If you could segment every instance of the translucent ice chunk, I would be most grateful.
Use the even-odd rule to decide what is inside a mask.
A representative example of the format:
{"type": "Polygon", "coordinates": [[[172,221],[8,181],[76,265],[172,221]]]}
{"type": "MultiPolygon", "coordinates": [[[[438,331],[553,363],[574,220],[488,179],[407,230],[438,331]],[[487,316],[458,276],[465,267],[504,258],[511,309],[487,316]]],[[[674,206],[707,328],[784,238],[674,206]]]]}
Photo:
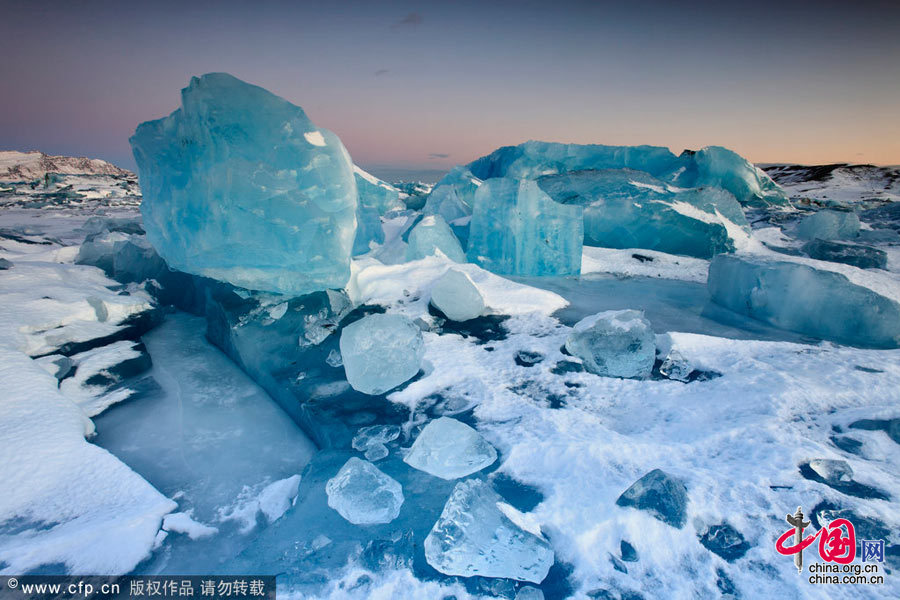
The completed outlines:
{"type": "Polygon", "coordinates": [[[566,350],[584,361],[585,368],[590,372],[603,376],[630,378],[645,378],[650,375],[655,359],[655,337],[649,322],[644,317],[642,312],[633,310],[603,312],[587,317],[576,323],[565,344],[566,350]]]}
{"type": "Polygon", "coordinates": [[[676,528],[682,528],[686,521],[686,510],[688,499],[686,488],[682,482],[672,477],[660,469],[654,469],[639,479],[620,495],[615,504],[621,506],[632,506],[638,509],[647,511],[656,518],[676,528]]]}
{"type": "Polygon", "coordinates": [[[809,467],[825,480],[830,483],[837,482],[848,482],[852,480],[853,474],[853,469],[846,461],[834,459],[814,459],[809,462],[809,467]]]}
{"type": "Polygon", "coordinates": [[[787,330],[847,344],[866,347],[895,348],[900,346],[900,303],[869,287],[864,287],[859,279],[852,281],[844,274],[818,268],[799,262],[750,256],[718,255],[712,260],[709,271],[708,286],[713,301],[730,309],[787,330]]]}
{"type": "Polygon", "coordinates": [[[414,377],[419,371],[424,354],[424,344],[421,330],[407,317],[395,314],[373,314],[365,317],[345,327],[340,337],[340,349],[347,380],[353,388],[363,393],[375,395],[382,394],[414,377]]]}
{"type": "Polygon", "coordinates": [[[515,510],[503,504],[502,498],[482,480],[470,479],[457,483],[439,518],[426,538],[424,544],[426,560],[435,569],[447,575],[497,577],[540,583],[546,576],[554,560],[554,554],[548,543],[541,535],[525,530],[506,514],[515,510]],[[501,510],[501,506],[506,506],[508,511],[501,510]]]}
{"type": "Polygon", "coordinates": [[[441,417],[428,423],[416,439],[404,461],[410,466],[446,480],[464,477],[491,465],[497,458],[496,450],[473,428],[455,419],[447,417],[441,417]]]}
{"type": "Polygon", "coordinates": [[[357,229],[353,250],[354,255],[362,254],[369,251],[371,243],[380,244],[384,242],[384,233],[382,226],[381,217],[390,211],[406,208],[399,198],[400,191],[396,188],[354,165],[354,173],[358,192],[357,229]]]}
{"type": "Polygon", "coordinates": [[[357,525],[367,525],[389,523],[397,517],[404,500],[401,485],[369,462],[352,456],[333,478],[326,483],[326,491],[328,498],[328,505],[348,521],[357,525]]]}
{"type": "Polygon", "coordinates": [[[315,126],[300,108],[266,91],[221,72],[194,78],[182,92],[182,107],[165,118],[141,124],[130,139],[140,174],[143,221],[150,242],[173,269],[223,280],[243,288],[297,295],[321,289],[342,287],[348,281],[350,255],[356,230],[357,189],[350,157],[335,134],[315,126]]]}
{"type": "Polygon", "coordinates": [[[860,220],[856,213],[851,212],[828,210],[822,210],[804,218],[797,226],[796,231],[797,238],[809,240],[816,239],[824,240],[847,239],[854,238],[860,231],[860,220]]]}
{"type": "Polygon", "coordinates": [[[407,260],[416,260],[435,254],[436,249],[455,262],[466,262],[466,258],[458,240],[445,220],[439,215],[429,215],[420,220],[409,233],[408,242],[407,260]]]}
{"type": "Polygon", "coordinates": [[[498,178],[485,181],[476,191],[468,244],[468,256],[470,260],[495,273],[528,276],[569,275],[580,273],[583,238],[583,211],[581,206],[558,204],[542,191],[534,181],[498,178]]]}
{"type": "Polygon", "coordinates": [[[356,450],[361,451],[365,451],[370,447],[376,445],[384,445],[397,439],[401,432],[399,425],[375,425],[360,428],[352,441],[352,447],[356,450]]]}
{"type": "Polygon", "coordinates": [[[485,306],[483,298],[477,287],[467,274],[451,268],[444,275],[440,277],[434,285],[431,292],[431,303],[452,321],[464,321],[478,317],[484,312],[485,306]]]}

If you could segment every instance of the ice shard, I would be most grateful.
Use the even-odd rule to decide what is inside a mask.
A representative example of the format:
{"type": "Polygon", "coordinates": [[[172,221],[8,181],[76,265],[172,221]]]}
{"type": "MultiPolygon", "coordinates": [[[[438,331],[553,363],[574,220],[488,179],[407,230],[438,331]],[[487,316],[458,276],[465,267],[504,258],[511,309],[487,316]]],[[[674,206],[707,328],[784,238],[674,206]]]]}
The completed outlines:
{"type": "Polygon", "coordinates": [[[221,72],[194,78],[182,92],[182,106],[167,117],[140,125],[130,139],[141,178],[143,223],[150,241],[171,268],[228,282],[239,287],[294,295],[343,286],[349,278],[349,264],[356,228],[357,188],[349,155],[335,134],[315,126],[299,107],[263,89],[221,72]]]}
{"type": "Polygon", "coordinates": [[[502,498],[482,480],[470,479],[457,483],[439,518],[426,538],[424,544],[426,560],[435,569],[446,575],[500,577],[535,583],[543,581],[554,561],[554,552],[539,531],[528,531],[518,523],[520,515],[515,509],[504,503],[502,498]]]}
{"type": "Polygon", "coordinates": [[[455,262],[466,262],[466,257],[458,240],[444,218],[439,215],[428,215],[421,219],[410,231],[408,238],[407,260],[415,260],[434,255],[438,251],[455,262]]]}
{"type": "Polygon", "coordinates": [[[334,477],[327,482],[326,491],[328,498],[328,505],[348,521],[357,525],[370,525],[388,523],[396,518],[404,501],[401,484],[367,461],[352,456],[334,477]]]}
{"type": "Polygon", "coordinates": [[[461,478],[476,472],[492,464],[497,459],[497,451],[475,429],[455,419],[447,417],[441,417],[428,423],[417,437],[404,461],[410,466],[446,480],[461,478]]]}

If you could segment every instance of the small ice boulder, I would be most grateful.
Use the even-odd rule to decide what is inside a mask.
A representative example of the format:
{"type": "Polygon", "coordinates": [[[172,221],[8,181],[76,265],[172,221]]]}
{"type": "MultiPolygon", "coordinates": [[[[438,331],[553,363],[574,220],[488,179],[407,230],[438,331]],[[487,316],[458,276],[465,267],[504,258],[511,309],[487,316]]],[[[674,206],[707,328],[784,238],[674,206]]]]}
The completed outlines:
{"type": "Polygon", "coordinates": [[[515,600],[546,600],[542,590],[531,586],[524,586],[519,589],[515,597],[515,600]]]}
{"type": "Polygon", "coordinates": [[[650,324],[641,311],[631,310],[602,312],[585,318],[576,324],[566,340],[565,347],[569,353],[582,359],[587,370],[601,376],[643,379],[650,376],[655,360],[655,337],[650,324]]]}
{"type": "Polygon", "coordinates": [[[431,293],[431,304],[449,318],[454,321],[465,321],[481,316],[485,308],[484,300],[478,288],[467,274],[455,269],[450,269],[434,283],[431,293]]]}
{"type": "Polygon", "coordinates": [[[679,529],[683,527],[686,521],[686,509],[688,500],[687,491],[683,483],[659,469],[654,469],[642,477],[633,484],[617,499],[616,505],[626,507],[630,506],[646,511],[659,520],[679,529]]]}
{"type": "Polygon", "coordinates": [[[346,520],[357,525],[387,524],[398,516],[404,500],[401,484],[367,461],[352,456],[333,478],[326,483],[326,491],[328,498],[328,506],[334,509],[346,520]]]}
{"type": "Polygon", "coordinates": [[[669,379],[684,382],[689,382],[690,376],[694,369],[688,360],[676,349],[672,349],[665,357],[660,366],[659,370],[662,375],[669,379]]]}
{"type": "Polygon", "coordinates": [[[814,459],[809,461],[809,467],[824,480],[829,483],[844,483],[852,481],[853,473],[853,469],[846,461],[837,459],[814,459]]]}
{"type": "Polygon", "coordinates": [[[450,480],[467,476],[492,464],[497,459],[497,453],[493,446],[479,433],[471,427],[455,419],[448,417],[441,417],[428,423],[421,431],[404,460],[410,466],[445,480],[450,480]]]}
{"type": "Polygon", "coordinates": [[[372,395],[382,394],[414,377],[419,371],[424,355],[424,343],[421,331],[408,317],[396,314],[372,314],[352,323],[343,329],[339,344],[344,369],[349,383],[355,390],[372,395]]]}
{"type": "Polygon", "coordinates": [[[445,575],[469,577],[474,576],[505,578],[536,583],[543,581],[554,561],[554,553],[549,544],[540,533],[524,523],[523,515],[505,503],[501,497],[482,480],[470,479],[458,483],[454,488],[439,518],[425,539],[424,546],[427,563],[445,575]]]}
{"type": "Polygon", "coordinates": [[[182,107],[167,117],[139,125],[130,140],[139,172],[143,198],[141,209],[148,240],[173,269],[229,282],[235,286],[296,296],[319,290],[344,287],[350,277],[350,257],[356,230],[357,189],[350,157],[336,134],[315,126],[300,107],[223,72],[194,77],[182,93],[182,107]]]}
{"type": "Polygon", "coordinates": [[[802,219],[796,227],[796,234],[798,238],[808,240],[819,239],[823,240],[850,239],[856,237],[860,229],[860,220],[855,212],[828,210],[821,210],[802,219]]]}
{"type": "Polygon", "coordinates": [[[433,255],[438,251],[455,262],[461,263],[466,262],[466,257],[458,240],[444,218],[439,215],[428,215],[421,219],[411,230],[408,237],[407,261],[416,260],[433,255]]]}
{"type": "Polygon", "coordinates": [[[893,280],[881,278],[877,272],[862,272],[847,266],[841,273],[787,258],[772,259],[758,256],[717,255],[711,262],[707,284],[712,300],[719,305],[787,330],[855,346],[882,348],[900,348],[900,304],[893,280]]]}
{"type": "Polygon", "coordinates": [[[887,253],[883,250],[869,246],[844,243],[819,239],[815,239],[803,245],[802,250],[810,258],[832,262],[847,264],[865,269],[887,269],[887,253]]]}
{"type": "Polygon", "coordinates": [[[744,556],[750,548],[750,545],[741,533],[727,522],[707,527],[703,533],[699,535],[699,540],[702,545],[710,551],[728,561],[732,562],[744,556]]]}
{"type": "Polygon", "coordinates": [[[352,441],[352,447],[356,450],[364,452],[366,460],[373,462],[386,458],[389,454],[389,450],[387,444],[397,439],[401,432],[399,425],[375,425],[360,428],[352,441]]]}
{"type": "Polygon", "coordinates": [[[469,234],[467,255],[469,260],[492,272],[503,275],[535,276],[580,275],[584,230],[582,206],[557,203],[540,188],[535,181],[497,178],[485,181],[477,190],[469,234]]]}

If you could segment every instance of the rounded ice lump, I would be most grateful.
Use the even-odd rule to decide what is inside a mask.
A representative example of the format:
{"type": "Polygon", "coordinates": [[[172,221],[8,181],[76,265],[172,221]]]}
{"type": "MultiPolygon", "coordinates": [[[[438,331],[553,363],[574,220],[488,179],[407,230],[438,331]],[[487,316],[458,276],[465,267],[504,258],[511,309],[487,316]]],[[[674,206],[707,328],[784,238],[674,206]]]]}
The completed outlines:
{"type": "Polygon", "coordinates": [[[428,423],[416,439],[404,461],[415,468],[446,480],[450,480],[467,476],[492,464],[497,459],[497,453],[493,446],[488,442],[473,428],[455,419],[447,417],[441,417],[428,423]]]}
{"type": "Polygon", "coordinates": [[[365,525],[389,523],[398,516],[404,500],[401,484],[367,461],[352,456],[333,478],[326,483],[326,493],[328,497],[328,506],[334,509],[346,520],[357,525],[365,525]]]}
{"type": "Polygon", "coordinates": [[[143,200],[141,207],[148,239],[171,268],[224,281],[236,286],[297,296],[322,289],[343,287],[349,279],[351,253],[356,232],[357,189],[351,159],[338,137],[329,131],[316,127],[299,107],[259,87],[244,82],[223,72],[194,77],[182,93],[182,106],[167,117],[139,125],[130,140],[139,171],[143,200]]]}
{"type": "Polygon", "coordinates": [[[424,355],[424,344],[421,330],[406,316],[394,314],[373,314],[356,321],[345,327],[341,334],[339,345],[348,382],[355,390],[372,395],[382,394],[414,377],[419,371],[424,355]]]}
{"type": "Polygon", "coordinates": [[[567,351],[583,360],[585,368],[592,373],[603,376],[641,379],[649,376],[654,365],[656,346],[655,336],[649,323],[641,311],[631,310],[603,312],[587,317],[576,323],[565,344],[567,351]]]}
{"type": "Polygon", "coordinates": [[[436,281],[432,289],[430,303],[453,321],[465,321],[479,317],[484,311],[485,307],[484,300],[476,285],[466,273],[454,269],[450,269],[436,281]]]}
{"type": "Polygon", "coordinates": [[[529,531],[521,526],[521,514],[509,505],[483,480],[468,479],[455,486],[439,518],[423,543],[427,563],[443,574],[467,577],[473,576],[500,577],[538,583],[544,580],[554,561],[554,552],[539,531],[529,531]]]}

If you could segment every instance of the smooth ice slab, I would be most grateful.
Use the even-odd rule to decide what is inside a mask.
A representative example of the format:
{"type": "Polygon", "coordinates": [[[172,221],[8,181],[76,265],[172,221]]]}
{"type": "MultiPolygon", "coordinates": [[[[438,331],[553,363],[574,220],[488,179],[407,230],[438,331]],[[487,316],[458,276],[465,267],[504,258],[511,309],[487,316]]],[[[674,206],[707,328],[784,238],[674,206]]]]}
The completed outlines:
{"type": "Polygon", "coordinates": [[[583,211],[581,206],[559,204],[542,191],[534,181],[499,178],[486,181],[477,189],[467,248],[469,260],[497,274],[528,276],[575,275],[580,274],[583,239],[583,211]]]}
{"type": "Polygon", "coordinates": [[[538,185],[558,203],[584,206],[584,245],[612,248],[644,248],[668,253],[708,258],[718,253],[733,251],[749,234],[749,227],[740,204],[729,191],[712,187],[687,189],[674,187],[646,173],[629,169],[606,169],[581,171],[538,178],[538,185]]]}
{"type": "Polygon", "coordinates": [[[165,118],[141,124],[130,139],[139,171],[143,200],[141,207],[148,239],[172,268],[221,280],[240,287],[296,295],[328,288],[341,288],[349,278],[349,264],[356,228],[357,191],[351,159],[336,135],[313,124],[301,108],[261,88],[246,83],[222,72],[191,79],[190,85],[182,91],[182,107],[165,118]]]}
{"type": "Polygon", "coordinates": [[[458,240],[444,218],[439,215],[428,215],[421,219],[410,231],[408,239],[407,261],[415,260],[436,254],[439,251],[455,262],[466,262],[466,257],[458,240]]]}
{"type": "Polygon", "coordinates": [[[436,281],[432,288],[430,301],[432,305],[453,321],[465,321],[481,316],[485,309],[484,300],[476,285],[466,273],[454,269],[450,269],[436,281]]]}
{"type": "Polygon", "coordinates": [[[900,346],[900,305],[894,296],[889,297],[881,293],[881,288],[891,287],[878,283],[884,280],[875,274],[844,266],[847,274],[823,269],[829,263],[820,263],[822,269],[803,262],[751,256],[718,255],[710,264],[708,286],[713,301],[732,310],[787,330],[842,343],[864,347],[895,348],[900,346]]]}
{"type": "Polygon", "coordinates": [[[650,375],[655,359],[655,337],[650,324],[640,311],[629,310],[603,312],[584,318],[576,324],[566,340],[565,346],[567,351],[583,360],[585,368],[592,373],[603,376],[644,379],[650,375]]]}
{"type": "Polygon", "coordinates": [[[427,563],[445,575],[499,577],[539,583],[545,578],[554,560],[554,552],[539,531],[529,531],[520,526],[521,514],[509,505],[482,480],[470,479],[457,483],[439,518],[426,538],[424,544],[427,563]]]}
{"type": "Polygon", "coordinates": [[[328,505],[335,510],[346,520],[357,525],[368,525],[388,523],[396,518],[404,501],[402,485],[369,462],[352,456],[334,477],[327,482],[326,491],[328,498],[328,505]]]}
{"type": "Polygon", "coordinates": [[[419,371],[424,354],[424,344],[421,331],[408,317],[395,314],[373,314],[365,317],[345,327],[341,334],[340,349],[347,380],[355,390],[368,394],[376,395],[384,393],[414,377],[419,371]]]}
{"type": "Polygon", "coordinates": [[[497,459],[497,452],[487,440],[473,428],[455,419],[447,417],[441,417],[428,423],[423,429],[412,446],[404,462],[415,468],[446,480],[461,478],[476,472],[492,464],[497,459]]]}
{"type": "Polygon", "coordinates": [[[854,212],[850,212],[830,210],[822,210],[802,219],[796,227],[796,234],[798,238],[806,240],[818,239],[823,240],[848,239],[856,237],[860,230],[860,221],[858,215],[854,212]]]}
{"type": "Polygon", "coordinates": [[[372,244],[380,244],[384,242],[384,232],[382,226],[381,217],[390,211],[404,209],[405,205],[400,201],[398,189],[354,165],[354,174],[358,193],[357,228],[353,250],[354,255],[364,254],[370,250],[372,244]]]}

